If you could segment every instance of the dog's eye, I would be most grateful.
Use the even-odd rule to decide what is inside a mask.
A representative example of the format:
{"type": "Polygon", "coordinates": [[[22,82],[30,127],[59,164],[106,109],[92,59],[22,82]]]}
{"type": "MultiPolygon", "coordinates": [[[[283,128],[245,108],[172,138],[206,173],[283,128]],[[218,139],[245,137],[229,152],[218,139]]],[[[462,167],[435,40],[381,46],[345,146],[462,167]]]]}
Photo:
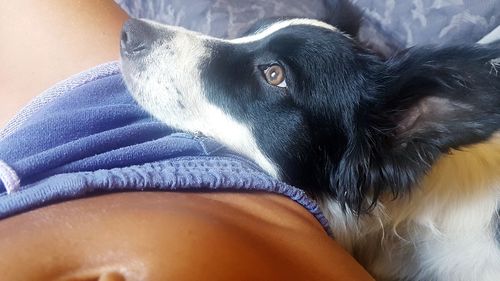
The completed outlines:
{"type": "Polygon", "coordinates": [[[267,82],[272,85],[275,86],[283,88],[287,87],[286,81],[285,78],[285,71],[282,66],[281,66],[277,64],[273,64],[264,69],[264,75],[267,82]]]}

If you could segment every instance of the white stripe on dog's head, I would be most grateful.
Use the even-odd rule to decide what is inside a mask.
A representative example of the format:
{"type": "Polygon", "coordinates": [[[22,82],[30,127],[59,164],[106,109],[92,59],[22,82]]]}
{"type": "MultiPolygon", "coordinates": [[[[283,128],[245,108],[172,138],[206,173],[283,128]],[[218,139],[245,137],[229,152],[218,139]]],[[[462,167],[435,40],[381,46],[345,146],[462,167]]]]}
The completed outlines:
{"type": "Polygon", "coordinates": [[[306,26],[310,26],[322,28],[332,31],[337,32],[341,32],[333,26],[323,22],[317,20],[309,19],[290,19],[276,22],[263,28],[259,30],[254,34],[247,36],[230,40],[227,40],[227,42],[235,44],[242,44],[254,42],[261,40],[279,31],[288,27],[301,25],[306,26]]]}

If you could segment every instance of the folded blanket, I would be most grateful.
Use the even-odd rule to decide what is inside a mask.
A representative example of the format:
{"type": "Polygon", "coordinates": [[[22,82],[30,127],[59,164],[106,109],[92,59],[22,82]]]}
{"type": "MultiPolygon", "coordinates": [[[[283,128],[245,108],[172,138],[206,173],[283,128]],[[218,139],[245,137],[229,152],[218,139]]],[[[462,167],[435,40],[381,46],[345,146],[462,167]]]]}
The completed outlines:
{"type": "Polygon", "coordinates": [[[106,192],[148,190],[167,191],[260,191],[282,194],[301,204],[308,210],[328,229],[326,220],[315,203],[302,191],[278,181],[263,172],[253,163],[237,155],[211,139],[175,131],[151,117],[138,106],[125,88],[117,63],[110,63],[76,76],[56,86],[40,96],[4,129],[0,135],[0,218],[52,203],[106,192]]]}

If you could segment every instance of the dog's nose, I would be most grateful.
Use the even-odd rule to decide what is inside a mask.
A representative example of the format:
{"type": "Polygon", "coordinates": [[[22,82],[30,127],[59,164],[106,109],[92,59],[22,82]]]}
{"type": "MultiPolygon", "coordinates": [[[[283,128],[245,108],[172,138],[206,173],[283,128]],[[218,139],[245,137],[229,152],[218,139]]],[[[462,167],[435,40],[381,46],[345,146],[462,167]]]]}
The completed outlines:
{"type": "Polygon", "coordinates": [[[157,36],[155,28],[149,23],[145,21],[136,19],[129,19],[123,26],[121,34],[121,43],[120,41],[121,51],[122,55],[139,55],[147,53],[157,36]]]}

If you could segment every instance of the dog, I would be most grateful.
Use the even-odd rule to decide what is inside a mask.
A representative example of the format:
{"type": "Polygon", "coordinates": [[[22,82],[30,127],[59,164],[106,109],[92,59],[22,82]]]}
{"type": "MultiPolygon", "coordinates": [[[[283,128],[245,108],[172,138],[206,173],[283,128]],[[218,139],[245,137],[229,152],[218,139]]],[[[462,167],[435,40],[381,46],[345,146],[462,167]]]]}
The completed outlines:
{"type": "Polygon", "coordinates": [[[145,20],[131,19],[123,26],[121,42],[122,70],[126,86],[139,104],[154,117],[179,130],[207,135],[254,161],[268,174],[302,189],[317,200],[330,221],[335,239],[368,269],[377,280],[485,280],[500,281],[500,60],[500,48],[491,45],[425,46],[407,49],[386,60],[365,49],[349,36],[332,25],[311,19],[288,19],[268,23],[247,36],[230,40],[217,39],[177,27],[167,26],[145,20]]]}

